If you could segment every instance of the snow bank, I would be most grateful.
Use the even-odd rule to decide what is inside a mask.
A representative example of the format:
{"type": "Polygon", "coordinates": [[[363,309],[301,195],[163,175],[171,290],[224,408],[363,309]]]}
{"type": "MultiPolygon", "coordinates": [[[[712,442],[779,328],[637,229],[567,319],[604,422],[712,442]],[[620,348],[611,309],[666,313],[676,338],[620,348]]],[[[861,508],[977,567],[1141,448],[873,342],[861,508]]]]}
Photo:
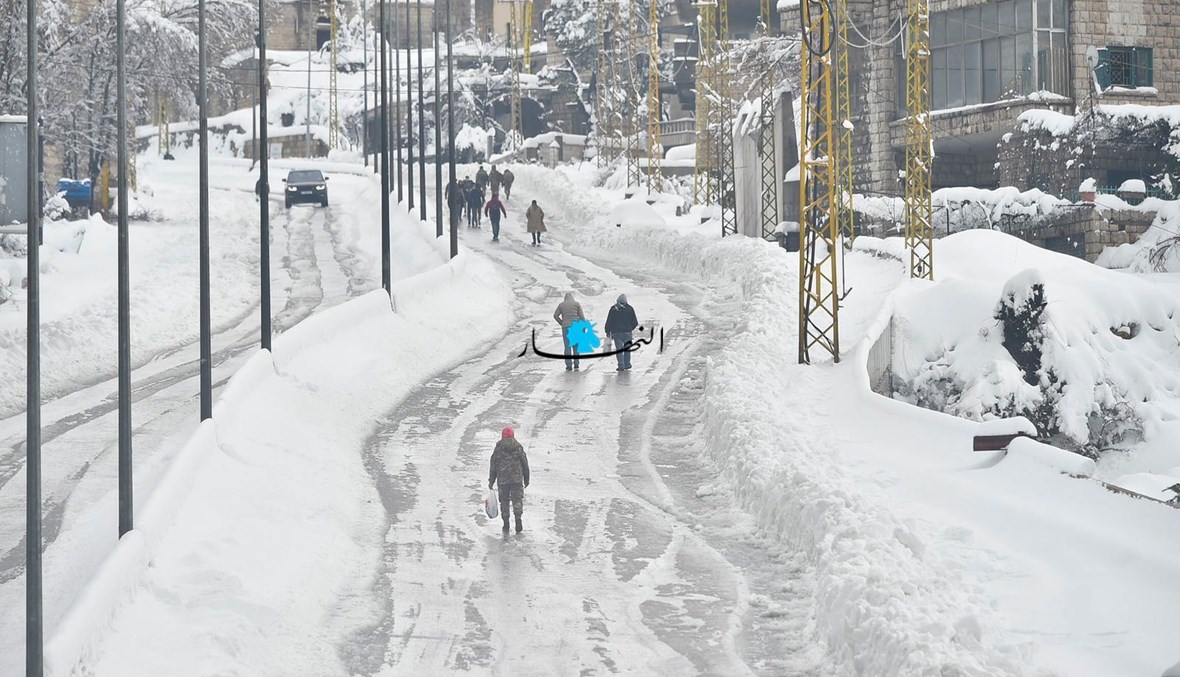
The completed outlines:
{"type": "MultiPolygon", "coordinates": [[[[617,229],[596,216],[591,206],[603,199],[542,175],[523,171],[516,174],[534,193],[571,196],[562,212],[568,218],[589,214],[575,234],[574,246],[651,270],[654,266],[708,285],[735,290],[741,324],[726,334],[720,349],[708,355],[702,408],[706,413],[703,445],[725,484],[765,533],[776,542],[796,546],[817,577],[816,630],[839,674],[904,675],[934,671],[1008,675],[1018,672],[974,626],[989,617],[984,604],[956,586],[953,570],[931,553],[916,558],[913,550],[921,547],[906,525],[866,494],[856,479],[844,472],[836,450],[824,446],[828,433],[822,414],[814,410],[813,400],[833,371],[822,366],[799,367],[794,354],[797,255],[753,238],[724,238],[651,225],[617,229]]],[[[947,419],[959,450],[968,450],[973,424],[927,412],[927,417],[947,419]]],[[[871,322],[862,317],[849,320],[851,346],[871,322]]],[[[880,304],[864,312],[876,319],[880,304]]]]}
{"type": "Polygon", "coordinates": [[[1106,268],[1125,269],[1129,272],[1138,273],[1180,273],[1180,202],[1168,202],[1161,205],[1151,226],[1135,243],[1106,248],[1095,263],[1106,268]]]}
{"type": "MultiPolygon", "coordinates": [[[[219,397],[212,420],[203,422],[137,512],[138,529],[123,537],[48,640],[49,676],[65,676],[82,660],[89,670],[100,666],[114,674],[160,674],[177,665],[211,665],[233,653],[236,664],[268,665],[259,674],[291,674],[300,663],[269,655],[259,643],[243,656],[234,648],[243,633],[259,629],[250,607],[292,611],[284,623],[262,624],[271,632],[289,632],[298,622],[315,625],[306,610],[332,607],[328,600],[337,586],[359,573],[370,547],[357,541],[375,525],[375,497],[365,494],[360,453],[354,453],[378,415],[428,377],[452,365],[509,327],[511,292],[488,262],[467,256],[402,280],[396,288],[409,312],[393,313],[388,295],[379,290],[315,314],[276,338],[272,355],[260,350],[236,373],[219,397]],[[192,624],[189,656],[183,648],[143,640],[146,632],[179,624],[192,624]],[[404,386],[396,392],[375,391],[368,376],[374,369],[397,371],[404,386]],[[224,595],[222,610],[237,609],[244,615],[209,621],[207,608],[190,600],[224,595]],[[308,558],[290,557],[289,543],[305,542],[308,558]],[[304,437],[325,430],[339,437],[310,444],[304,437]],[[240,584],[205,588],[207,581],[227,576],[240,584]],[[254,594],[274,594],[266,605],[241,599],[254,594]],[[136,650],[103,650],[129,641],[136,650]],[[315,420],[316,415],[340,417],[332,423],[315,420]],[[414,360],[397,359],[397,354],[414,355],[414,360]]],[[[409,236],[429,239],[427,250],[436,251],[432,228],[420,223],[409,236]]],[[[332,647],[307,648],[321,661],[332,647]]],[[[294,634],[310,636],[315,628],[304,628],[294,634]]]]}
{"type": "Polygon", "coordinates": [[[941,273],[936,284],[911,287],[897,297],[894,373],[902,398],[911,403],[975,420],[1023,414],[1035,420],[1043,435],[1059,434],[1067,443],[1094,451],[1142,438],[1143,420],[1154,417],[1161,394],[1180,390],[1180,300],[1151,282],[1100,269],[1073,257],[1050,252],[995,231],[969,231],[940,240],[936,247],[941,273]],[[998,308],[1005,297],[1011,305],[1021,306],[1037,284],[1042,288],[1046,303],[1031,339],[1040,355],[1032,367],[1022,367],[1005,346],[1005,326],[997,320],[998,308]]]}

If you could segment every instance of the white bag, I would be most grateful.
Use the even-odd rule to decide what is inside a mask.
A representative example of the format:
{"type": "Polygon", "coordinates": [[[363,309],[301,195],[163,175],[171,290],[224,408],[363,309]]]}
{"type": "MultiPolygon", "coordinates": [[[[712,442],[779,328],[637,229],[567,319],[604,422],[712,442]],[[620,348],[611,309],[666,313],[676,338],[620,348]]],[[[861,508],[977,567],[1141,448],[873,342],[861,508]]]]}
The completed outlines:
{"type": "Polygon", "coordinates": [[[489,519],[494,519],[499,516],[498,497],[495,492],[489,490],[484,502],[485,513],[489,519]]]}

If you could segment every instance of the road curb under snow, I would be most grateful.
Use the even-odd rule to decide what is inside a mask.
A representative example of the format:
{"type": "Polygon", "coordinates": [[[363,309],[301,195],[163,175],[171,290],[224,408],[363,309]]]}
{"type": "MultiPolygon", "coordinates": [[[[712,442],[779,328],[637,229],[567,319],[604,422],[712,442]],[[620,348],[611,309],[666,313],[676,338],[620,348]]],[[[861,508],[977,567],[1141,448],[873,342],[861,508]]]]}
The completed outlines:
{"type": "MultiPolygon", "coordinates": [[[[215,403],[212,419],[202,422],[164,473],[158,485],[136,511],[137,528],[122,537],[50,635],[45,646],[46,676],[66,676],[88,655],[111,626],[119,606],[133,599],[167,534],[191,492],[200,468],[219,448],[217,431],[234,427],[240,405],[271,380],[282,377],[283,369],[306,353],[323,348],[327,343],[348,341],[350,328],[362,322],[398,318],[398,331],[421,331],[422,326],[414,322],[426,317],[432,299],[447,292],[488,286],[486,280],[477,280],[484,271],[470,271],[469,254],[464,254],[421,274],[400,281],[393,286],[392,299],[379,289],[330,309],[318,312],[276,338],[273,353],[260,349],[232,377],[215,403]]],[[[448,346],[455,359],[479,345],[481,337],[473,335],[448,346]]]]}

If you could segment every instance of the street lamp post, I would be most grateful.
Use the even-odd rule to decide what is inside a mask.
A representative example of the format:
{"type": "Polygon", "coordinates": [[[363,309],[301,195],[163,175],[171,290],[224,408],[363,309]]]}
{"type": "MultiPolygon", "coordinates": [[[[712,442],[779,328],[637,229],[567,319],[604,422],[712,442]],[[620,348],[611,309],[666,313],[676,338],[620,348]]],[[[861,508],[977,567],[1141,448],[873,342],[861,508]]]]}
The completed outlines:
{"type": "Polygon", "coordinates": [[[442,177],[441,112],[441,90],[439,56],[440,58],[439,41],[439,23],[437,13],[437,5],[432,5],[434,85],[434,104],[433,108],[434,116],[435,168],[435,205],[436,237],[441,237],[443,233],[443,209],[442,204],[443,190],[442,177]]]}
{"type": "Polygon", "coordinates": [[[198,0],[198,96],[199,118],[199,293],[200,338],[200,414],[202,421],[212,417],[211,329],[210,300],[209,199],[208,163],[207,47],[206,14],[206,0],[198,0]]]}
{"type": "Polygon", "coordinates": [[[116,0],[117,135],[118,195],[117,237],[117,291],[118,451],[118,531],[120,538],[133,528],[131,383],[129,254],[127,124],[125,35],[126,13],[125,0],[116,0]]]}
{"type": "MultiPolygon", "coordinates": [[[[447,70],[447,108],[449,171],[449,185],[452,191],[457,190],[455,157],[454,104],[454,86],[452,48],[453,37],[452,32],[452,0],[446,0],[447,70]]],[[[458,214],[452,205],[448,204],[450,232],[450,255],[452,259],[458,255],[458,214]]],[[[449,200],[453,203],[454,197],[449,200]]]]}
{"type": "Polygon", "coordinates": [[[37,0],[26,0],[26,85],[27,107],[26,129],[27,233],[27,309],[26,445],[26,677],[43,677],[43,595],[41,498],[41,403],[40,362],[40,269],[39,265],[40,221],[36,204],[41,176],[37,152],[38,89],[37,80],[37,0]]]}
{"type": "Polygon", "coordinates": [[[259,57],[258,61],[259,137],[255,150],[260,169],[260,187],[259,191],[260,217],[260,280],[261,348],[270,351],[272,343],[270,271],[269,183],[269,151],[267,93],[266,43],[266,19],[265,10],[266,0],[258,0],[258,41],[259,57]]]}
{"type": "Polygon", "coordinates": [[[407,106],[406,117],[407,155],[407,189],[408,207],[412,213],[414,206],[414,160],[413,87],[412,68],[410,62],[409,38],[410,34],[410,2],[406,0],[406,20],[405,33],[407,38],[406,61],[407,68],[406,97],[407,106]]]}
{"type": "Polygon", "coordinates": [[[418,0],[416,21],[417,27],[417,41],[418,117],[419,163],[419,187],[420,193],[419,198],[420,220],[425,221],[427,217],[426,196],[426,164],[425,160],[426,148],[426,139],[424,115],[425,111],[423,92],[423,72],[422,57],[423,53],[422,44],[422,1],[418,0]]]}
{"type": "Polygon", "coordinates": [[[386,8],[386,0],[378,0],[380,29],[379,83],[381,103],[380,126],[381,124],[380,139],[381,199],[382,287],[388,294],[391,290],[390,229],[390,174],[389,167],[390,157],[388,140],[389,120],[388,62],[386,8]]]}

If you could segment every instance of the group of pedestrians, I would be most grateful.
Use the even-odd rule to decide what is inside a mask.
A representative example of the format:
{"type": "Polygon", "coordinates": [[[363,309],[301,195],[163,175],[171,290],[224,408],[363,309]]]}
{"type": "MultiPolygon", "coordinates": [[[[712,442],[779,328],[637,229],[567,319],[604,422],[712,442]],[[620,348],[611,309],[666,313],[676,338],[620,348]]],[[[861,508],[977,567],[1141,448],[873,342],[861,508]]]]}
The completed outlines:
{"type": "MultiPolygon", "coordinates": [[[[613,342],[616,350],[617,371],[628,371],[632,368],[630,352],[626,350],[633,342],[633,333],[638,326],[636,313],[624,294],[620,294],[608,312],[604,331],[613,342]]],[[[564,299],[557,307],[553,316],[561,327],[566,367],[566,371],[579,370],[578,347],[571,342],[569,329],[575,322],[586,319],[582,306],[576,300],[573,293],[566,293],[564,299]]]]}
{"type": "Polygon", "coordinates": [[[457,187],[447,186],[447,199],[452,208],[460,212],[460,218],[465,219],[468,227],[479,228],[482,224],[482,216],[490,212],[487,208],[489,187],[493,199],[498,199],[500,191],[504,190],[505,200],[509,199],[514,177],[510,169],[500,172],[494,164],[490,173],[480,165],[473,179],[469,177],[462,178],[457,187]]]}
{"type": "MultiPolygon", "coordinates": [[[[506,200],[510,199],[514,176],[509,168],[501,172],[493,164],[490,172],[486,171],[481,163],[473,179],[468,176],[457,184],[447,184],[446,197],[450,209],[466,220],[468,228],[480,228],[482,224],[482,217],[486,216],[490,219],[492,227],[492,242],[498,242],[501,218],[507,215],[506,200]],[[502,188],[504,195],[504,201],[499,196],[502,188]],[[491,193],[490,198],[485,198],[489,189],[491,193]]],[[[539,246],[541,242],[541,234],[547,231],[544,221],[544,212],[534,199],[525,211],[526,229],[532,239],[531,246],[539,246]]]]}

